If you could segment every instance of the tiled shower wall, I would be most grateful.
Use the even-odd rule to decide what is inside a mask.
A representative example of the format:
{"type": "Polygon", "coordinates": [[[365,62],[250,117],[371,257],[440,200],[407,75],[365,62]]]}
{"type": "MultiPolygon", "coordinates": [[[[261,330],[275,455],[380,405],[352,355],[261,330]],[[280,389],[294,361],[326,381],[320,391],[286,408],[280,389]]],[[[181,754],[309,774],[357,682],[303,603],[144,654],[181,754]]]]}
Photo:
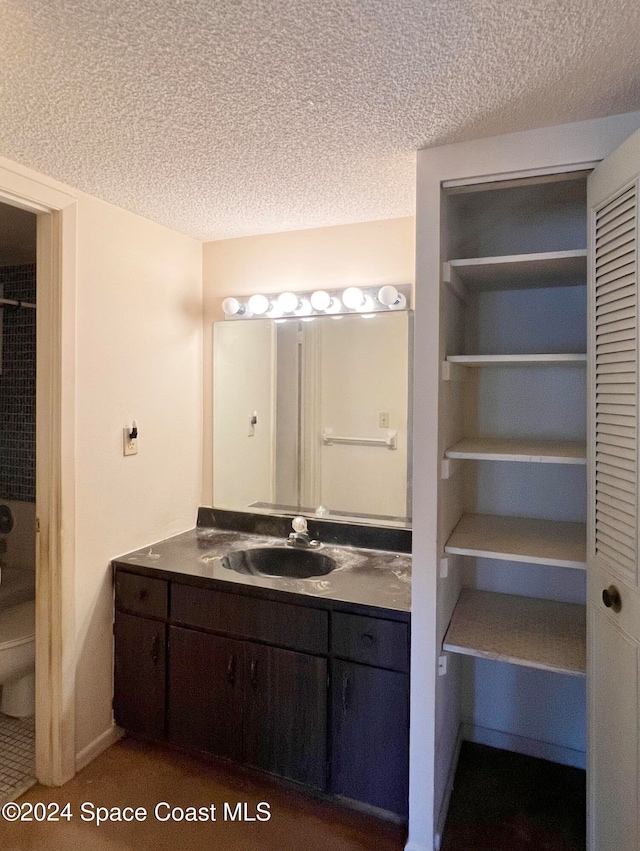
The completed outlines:
{"type": "MultiPolygon", "coordinates": [[[[35,501],[35,438],[36,310],[28,308],[5,308],[0,311],[2,318],[2,368],[0,376],[0,500],[35,501]]],[[[36,268],[34,264],[0,267],[0,293],[3,297],[35,303],[36,298],[36,268]]]]}

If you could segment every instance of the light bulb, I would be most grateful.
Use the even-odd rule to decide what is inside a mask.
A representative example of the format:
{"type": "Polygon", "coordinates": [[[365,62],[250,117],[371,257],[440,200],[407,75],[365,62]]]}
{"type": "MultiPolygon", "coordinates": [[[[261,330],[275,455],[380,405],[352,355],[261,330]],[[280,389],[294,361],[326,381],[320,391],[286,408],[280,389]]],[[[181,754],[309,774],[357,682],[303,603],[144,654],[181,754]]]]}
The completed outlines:
{"type": "Polygon", "coordinates": [[[377,292],[377,298],[380,303],[394,310],[403,309],[406,307],[407,302],[405,296],[398,291],[396,287],[389,285],[385,285],[377,292]]]}
{"type": "Polygon", "coordinates": [[[241,315],[245,313],[245,308],[238,299],[231,297],[226,297],[222,303],[222,309],[226,315],[241,315]]]}
{"type": "Polygon", "coordinates": [[[291,313],[295,311],[298,306],[299,302],[298,296],[291,292],[284,292],[278,296],[278,303],[283,313],[291,313]]]}
{"type": "Polygon", "coordinates": [[[395,286],[387,285],[381,287],[377,295],[378,301],[387,307],[392,305],[397,301],[399,294],[395,286]]]}
{"type": "Polygon", "coordinates": [[[303,298],[299,300],[298,308],[293,312],[298,316],[305,316],[309,315],[312,311],[312,307],[309,299],[303,298]]]}
{"type": "Polygon", "coordinates": [[[370,295],[366,295],[362,303],[359,307],[360,312],[366,311],[368,313],[373,310],[375,310],[375,307],[373,299],[370,295]]]}
{"type": "Polygon", "coordinates": [[[249,311],[256,315],[262,315],[266,313],[269,308],[269,300],[264,295],[256,294],[251,296],[248,302],[249,311]]]}
{"type": "Polygon", "coordinates": [[[348,308],[356,310],[362,306],[364,302],[364,296],[361,289],[357,287],[349,287],[342,293],[342,300],[345,306],[348,308]]]}
{"type": "Polygon", "coordinates": [[[320,290],[313,293],[310,298],[310,301],[313,308],[318,311],[325,311],[331,305],[331,296],[325,290],[320,290]]]}
{"type": "Polygon", "coordinates": [[[332,314],[339,313],[342,308],[342,304],[339,298],[333,297],[330,302],[329,306],[325,308],[325,313],[332,314]]]}

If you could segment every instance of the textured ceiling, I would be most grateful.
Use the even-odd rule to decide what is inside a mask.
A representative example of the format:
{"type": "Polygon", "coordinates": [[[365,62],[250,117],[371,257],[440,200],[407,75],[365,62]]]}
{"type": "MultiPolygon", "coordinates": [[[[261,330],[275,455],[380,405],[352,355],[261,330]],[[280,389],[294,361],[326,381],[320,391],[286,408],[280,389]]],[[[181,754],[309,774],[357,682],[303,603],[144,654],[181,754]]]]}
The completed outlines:
{"type": "Polygon", "coordinates": [[[421,147],[628,111],[640,106],[640,2],[634,0],[249,0],[0,0],[0,153],[97,196],[198,238],[210,239],[394,217],[413,214],[415,150],[421,147]]]}

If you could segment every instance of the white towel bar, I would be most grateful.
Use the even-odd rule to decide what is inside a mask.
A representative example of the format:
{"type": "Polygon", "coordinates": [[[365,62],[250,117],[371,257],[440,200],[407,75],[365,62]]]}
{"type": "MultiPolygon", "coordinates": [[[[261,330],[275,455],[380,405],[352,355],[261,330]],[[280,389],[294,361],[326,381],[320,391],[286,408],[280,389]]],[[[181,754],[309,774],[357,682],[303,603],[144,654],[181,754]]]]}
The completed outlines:
{"type": "Polygon", "coordinates": [[[325,428],[323,434],[323,442],[326,446],[339,443],[344,444],[360,445],[379,446],[386,447],[393,450],[397,449],[397,431],[393,430],[387,431],[387,436],[383,438],[351,437],[334,435],[333,430],[329,428],[325,428]]]}

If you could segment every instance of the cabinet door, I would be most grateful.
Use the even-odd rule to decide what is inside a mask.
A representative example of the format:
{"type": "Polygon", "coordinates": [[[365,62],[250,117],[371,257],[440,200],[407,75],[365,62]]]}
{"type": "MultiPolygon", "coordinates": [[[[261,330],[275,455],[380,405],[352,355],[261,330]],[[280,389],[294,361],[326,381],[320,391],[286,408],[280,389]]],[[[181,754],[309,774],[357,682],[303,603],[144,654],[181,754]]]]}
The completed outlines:
{"type": "Polygon", "coordinates": [[[408,779],[409,679],[407,674],[336,660],[332,664],[331,716],[332,726],[331,792],[406,816],[408,811],[408,779]]]}
{"type": "Polygon", "coordinates": [[[248,764],[320,789],[326,787],[327,749],[327,663],[325,659],[305,654],[248,643],[246,647],[244,744],[244,759],[248,764]]]}
{"type": "Polygon", "coordinates": [[[170,739],[180,744],[240,761],[242,754],[243,647],[242,642],[196,631],[172,626],[169,630],[169,656],[167,732],[170,739]]]}
{"type": "Polygon", "coordinates": [[[638,220],[640,216],[640,130],[596,168],[588,181],[591,233],[589,260],[590,342],[589,375],[589,418],[588,605],[588,662],[589,738],[588,789],[588,847],[594,851],[635,851],[640,845],[640,591],[638,503],[638,263],[638,220]]]}
{"type": "Polygon", "coordinates": [[[116,612],[115,626],[114,691],[114,712],[116,723],[130,732],[136,732],[152,738],[162,738],[164,734],[165,710],[165,689],[166,627],[164,623],[116,612]]]}

